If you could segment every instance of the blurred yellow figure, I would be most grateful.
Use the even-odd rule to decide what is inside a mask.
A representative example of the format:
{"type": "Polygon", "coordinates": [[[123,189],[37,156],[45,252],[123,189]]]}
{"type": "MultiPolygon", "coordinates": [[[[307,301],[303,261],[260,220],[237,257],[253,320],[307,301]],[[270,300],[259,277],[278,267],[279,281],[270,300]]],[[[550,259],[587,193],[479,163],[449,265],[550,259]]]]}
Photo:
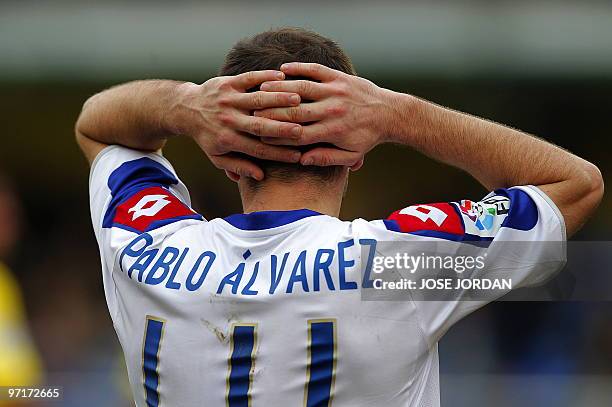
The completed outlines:
{"type": "MultiPolygon", "coordinates": [[[[0,174],[0,386],[30,386],[40,384],[42,376],[42,371],[40,359],[31,339],[22,300],[21,292],[17,283],[10,270],[2,261],[10,255],[18,241],[21,229],[21,210],[19,202],[10,185],[9,181],[0,174]]],[[[8,406],[0,400],[0,406],[8,406]]]]}
{"type": "Polygon", "coordinates": [[[41,364],[37,353],[32,343],[26,323],[22,302],[21,294],[17,283],[6,266],[0,262],[0,386],[22,386],[39,384],[41,377],[41,364]]]}

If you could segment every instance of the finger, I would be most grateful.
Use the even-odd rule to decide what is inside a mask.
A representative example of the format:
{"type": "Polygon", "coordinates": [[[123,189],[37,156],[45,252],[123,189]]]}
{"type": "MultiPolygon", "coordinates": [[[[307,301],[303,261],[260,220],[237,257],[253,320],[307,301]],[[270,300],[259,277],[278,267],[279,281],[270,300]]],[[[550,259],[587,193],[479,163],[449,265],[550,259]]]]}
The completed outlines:
{"type": "Polygon", "coordinates": [[[297,123],[304,123],[318,121],[326,117],[327,115],[326,104],[322,102],[318,102],[316,103],[304,103],[299,106],[291,107],[267,108],[267,109],[255,111],[254,114],[256,116],[278,121],[297,123]]]}
{"type": "Polygon", "coordinates": [[[275,81],[265,82],[261,84],[260,89],[267,92],[275,91],[276,92],[290,92],[298,94],[304,99],[311,100],[318,100],[330,95],[332,92],[328,85],[316,82],[305,80],[288,80],[284,81],[275,81]]]}
{"type": "Polygon", "coordinates": [[[239,93],[232,97],[230,104],[237,108],[247,110],[256,110],[269,108],[286,107],[295,106],[299,105],[301,100],[299,95],[294,93],[278,92],[271,92],[257,91],[259,92],[247,93],[239,93]]]}
{"type": "Polygon", "coordinates": [[[331,147],[317,147],[303,154],[299,162],[303,165],[330,166],[336,165],[347,166],[353,166],[361,159],[361,155],[359,153],[331,147]]]}
{"type": "Polygon", "coordinates": [[[300,145],[304,145],[322,142],[326,142],[334,144],[337,140],[337,136],[335,130],[335,125],[331,125],[327,123],[323,122],[316,122],[316,123],[308,125],[302,127],[302,133],[298,139],[300,145]]]}
{"type": "Polygon", "coordinates": [[[235,182],[238,182],[240,179],[240,175],[231,171],[227,170],[225,170],[226,176],[231,180],[235,182]]]}
{"type": "Polygon", "coordinates": [[[335,129],[336,125],[329,125],[323,122],[318,122],[313,124],[304,126],[301,129],[302,134],[298,137],[262,137],[262,141],[263,141],[269,144],[280,145],[307,145],[322,142],[333,143],[337,141],[331,129],[335,129]]]}
{"type": "Polygon", "coordinates": [[[279,71],[273,70],[265,70],[261,71],[253,71],[247,72],[237,75],[231,80],[232,86],[238,89],[242,90],[246,90],[254,87],[264,82],[268,81],[272,81],[283,80],[285,77],[284,73],[279,71]]]}
{"type": "Polygon", "coordinates": [[[263,137],[262,136],[261,141],[267,144],[277,145],[296,146],[301,145],[300,141],[298,139],[280,138],[267,137],[263,137]]]}
{"type": "Polygon", "coordinates": [[[294,62],[281,65],[280,69],[287,75],[294,76],[302,76],[323,81],[331,81],[339,76],[339,72],[326,66],[314,63],[309,63],[294,62]]]}
{"type": "Polygon", "coordinates": [[[212,163],[218,168],[237,175],[239,179],[240,176],[250,177],[258,180],[262,180],[264,176],[263,170],[247,159],[228,154],[224,155],[218,155],[210,157],[212,163]]]}
{"type": "Polygon", "coordinates": [[[281,146],[275,146],[264,143],[261,140],[244,135],[237,141],[236,146],[233,151],[241,152],[250,156],[262,159],[276,161],[291,163],[295,163],[299,162],[301,155],[300,151],[292,148],[281,146]]]}
{"type": "Polygon", "coordinates": [[[350,170],[354,172],[357,171],[362,168],[362,167],[364,163],[364,158],[361,158],[358,162],[350,167],[350,170]]]}
{"type": "Polygon", "coordinates": [[[302,132],[302,125],[272,120],[266,118],[244,115],[237,115],[234,119],[234,128],[253,135],[267,137],[275,137],[296,138],[300,136],[302,132]]]}

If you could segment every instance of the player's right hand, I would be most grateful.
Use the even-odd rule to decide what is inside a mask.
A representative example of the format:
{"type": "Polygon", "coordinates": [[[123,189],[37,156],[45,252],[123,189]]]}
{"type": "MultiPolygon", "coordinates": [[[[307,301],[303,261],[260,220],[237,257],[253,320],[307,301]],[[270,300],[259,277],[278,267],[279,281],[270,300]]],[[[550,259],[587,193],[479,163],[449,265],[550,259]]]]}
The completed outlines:
{"type": "Polygon", "coordinates": [[[313,80],[272,81],[262,84],[261,89],[272,92],[296,92],[305,100],[311,100],[313,103],[303,103],[295,107],[268,108],[256,111],[255,115],[263,118],[298,123],[310,123],[303,127],[302,135],[298,139],[264,138],[265,142],[276,145],[306,145],[318,143],[330,143],[336,147],[316,147],[302,154],[300,162],[305,165],[317,165],[321,166],[338,165],[348,166],[355,169],[361,165],[364,155],[376,146],[386,140],[391,114],[389,107],[392,103],[393,92],[377,86],[369,80],[341,72],[319,64],[295,62],[282,65],[281,69],[286,75],[309,78],[313,80]]]}
{"type": "Polygon", "coordinates": [[[195,140],[216,167],[225,170],[234,181],[240,176],[246,176],[261,180],[265,174],[255,163],[235,153],[241,153],[262,159],[294,163],[299,162],[301,154],[296,148],[270,145],[261,141],[259,137],[291,139],[297,138],[301,135],[302,125],[284,122],[252,115],[253,110],[296,106],[300,104],[300,96],[294,92],[246,92],[266,81],[279,81],[284,79],[284,75],[281,71],[267,70],[249,72],[235,76],[217,77],[209,80],[200,85],[189,83],[182,85],[177,93],[175,106],[169,114],[174,115],[169,121],[176,124],[176,131],[191,137],[195,140]]]}

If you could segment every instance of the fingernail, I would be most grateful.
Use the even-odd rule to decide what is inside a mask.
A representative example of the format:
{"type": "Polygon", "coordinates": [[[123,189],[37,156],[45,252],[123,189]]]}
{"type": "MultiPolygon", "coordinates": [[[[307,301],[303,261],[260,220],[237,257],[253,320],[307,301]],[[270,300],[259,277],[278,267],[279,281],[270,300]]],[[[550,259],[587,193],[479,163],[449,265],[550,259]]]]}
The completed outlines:
{"type": "Polygon", "coordinates": [[[283,72],[279,72],[276,74],[276,78],[280,79],[284,79],[284,75],[285,76],[283,72]]]}
{"type": "Polygon", "coordinates": [[[298,135],[299,137],[302,131],[302,127],[300,126],[295,126],[291,131],[292,135],[297,137],[298,135]]]}
{"type": "Polygon", "coordinates": [[[269,90],[270,88],[270,84],[267,82],[263,82],[265,83],[261,84],[260,89],[263,90],[269,90]]]}
{"type": "Polygon", "coordinates": [[[296,105],[300,102],[300,97],[298,95],[294,95],[290,97],[290,103],[296,105]]]}

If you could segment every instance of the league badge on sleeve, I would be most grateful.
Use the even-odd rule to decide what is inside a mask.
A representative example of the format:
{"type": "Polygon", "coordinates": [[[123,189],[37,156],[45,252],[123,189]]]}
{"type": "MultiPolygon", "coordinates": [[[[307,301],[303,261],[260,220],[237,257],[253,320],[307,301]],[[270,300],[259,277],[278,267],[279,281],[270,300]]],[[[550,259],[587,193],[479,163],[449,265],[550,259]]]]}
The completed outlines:
{"type": "Polygon", "coordinates": [[[117,206],[113,219],[113,226],[118,227],[140,233],[144,232],[178,221],[186,219],[193,219],[202,220],[201,216],[195,212],[181,201],[169,191],[161,187],[156,186],[144,189],[136,193],[122,203],[117,206]]]}
{"type": "Polygon", "coordinates": [[[509,212],[510,202],[509,198],[502,196],[494,195],[479,202],[467,200],[461,200],[457,204],[463,217],[466,233],[473,235],[492,238],[497,233],[509,212]]]}

